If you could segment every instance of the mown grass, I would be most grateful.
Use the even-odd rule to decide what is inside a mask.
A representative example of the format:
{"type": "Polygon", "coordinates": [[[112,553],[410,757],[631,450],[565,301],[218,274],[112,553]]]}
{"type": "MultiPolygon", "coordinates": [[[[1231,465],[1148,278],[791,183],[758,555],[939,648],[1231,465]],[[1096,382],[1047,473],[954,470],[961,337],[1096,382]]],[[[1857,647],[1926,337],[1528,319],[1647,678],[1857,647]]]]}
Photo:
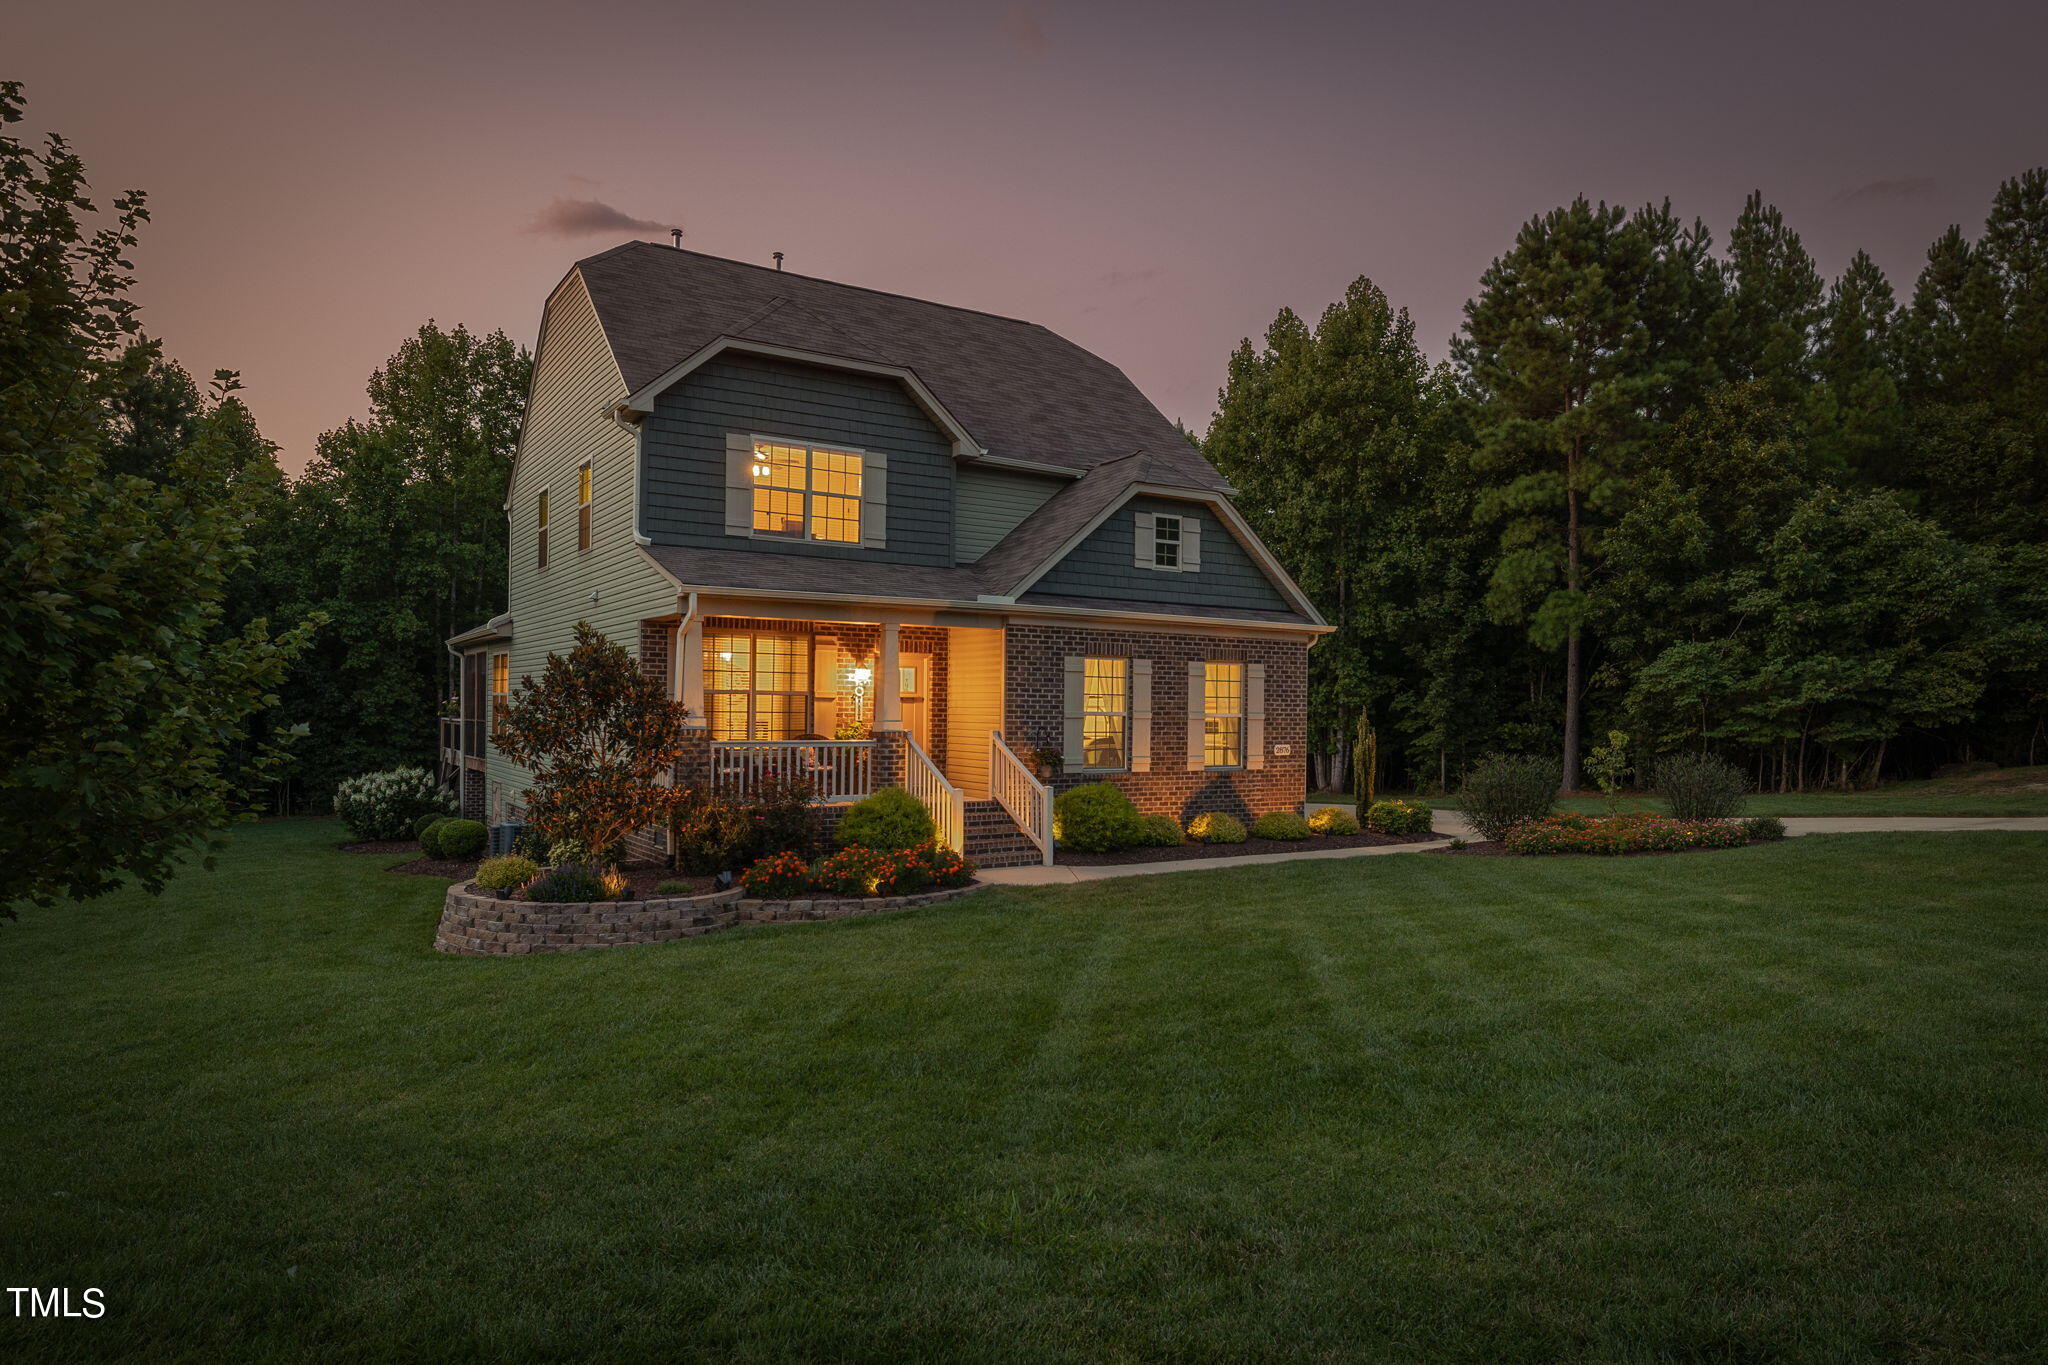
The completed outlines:
{"type": "Polygon", "coordinates": [[[98,1322],[0,1320],[0,1348],[42,1357],[635,1358],[1739,1360],[2037,1359],[2048,1269],[2048,837],[2028,834],[1818,837],[1724,853],[1623,860],[1388,857],[987,893],[958,905],[860,921],[736,931],[681,945],[530,959],[447,959],[428,950],[442,884],[384,873],[382,860],[333,852],[334,826],[294,822],[245,830],[216,874],[188,874],[166,895],[37,912],[0,933],[0,1211],[6,1283],[104,1287],[109,1314],[98,1322]]]}
{"type": "MultiPolygon", "coordinates": [[[[1817,791],[1802,793],[1759,793],[1747,798],[1743,814],[1780,816],[1858,816],[2013,817],[2048,816],[2048,766],[2008,768],[1950,779],[1892,782],[1870,791],[1817,791]]],[[[1581,795],[1560,800],[1559,809],[1600,815],[1608,808],[1602,797],[1581,795]]],[[[1625,796],[1624,807],[1665,812],[1666,804],[1659,798],[1644,793],[1625,796]]],[[[1455,796],[1417,797],[1438,810],[1456,808],[1455,796]]],[[[1311,800],[1354,805],[1352,797],[1342,793],[1316,793],[1311,800]]]]}

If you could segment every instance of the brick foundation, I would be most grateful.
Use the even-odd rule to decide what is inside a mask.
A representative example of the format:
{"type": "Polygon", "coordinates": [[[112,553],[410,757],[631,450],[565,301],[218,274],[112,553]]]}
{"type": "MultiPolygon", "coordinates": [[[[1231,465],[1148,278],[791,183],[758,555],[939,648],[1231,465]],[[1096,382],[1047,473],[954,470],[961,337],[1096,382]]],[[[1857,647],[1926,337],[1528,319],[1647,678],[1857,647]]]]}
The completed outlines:
{"type": "Polygon", "coordinates": [[[463,884],[449,887],[435,940],[436,950],[461,955],[523,955],[675,941],[738,925],[834,919],[930,905],[958,899],[988,885],[979,883],[910,896],[861,899],[803,899],[776,901],[743,898],[739,889],[695,897],[629,902],[551,904],[501,899],[463,884]]]}
{"type": "Polygon", "coordinates": [[[1064,723],[1064,660],[1069,656],[1121,657],[1152,660],[1151,770],[1147,772],[1063,772],[1046,780],[1056,794],[1085,783],[1105,780],[1126,792],[1142,812],[1165,814],[1184,824],[1203,811],[1225,811],[1247,820],[1274,810],[1300,811],[1306,796],[1306,641],[1296,639],[1187,635],[1011,622],[1006,633],[1005,738],[1022,755],[1035,748],[1061,749],[1064,723]],[[1187,664],[1199,660],[1238,660],[1265,664],[1265,765],[1264,769],[1188,770],[1187,664]]]}

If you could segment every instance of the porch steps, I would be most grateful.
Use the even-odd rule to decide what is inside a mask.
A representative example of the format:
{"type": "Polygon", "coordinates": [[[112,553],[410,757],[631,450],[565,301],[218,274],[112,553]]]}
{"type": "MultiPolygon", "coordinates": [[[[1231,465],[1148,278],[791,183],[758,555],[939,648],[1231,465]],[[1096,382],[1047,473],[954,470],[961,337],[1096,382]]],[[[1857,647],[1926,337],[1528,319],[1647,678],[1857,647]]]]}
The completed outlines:
{"type": "Polygon", "coordinates": [[[993,800],[969,800],[964,803],[965,853],[978,867],[991,868],[1039,865],[1042,859],[1038,849],[1015,824],[1000,804],[993,800]]]}

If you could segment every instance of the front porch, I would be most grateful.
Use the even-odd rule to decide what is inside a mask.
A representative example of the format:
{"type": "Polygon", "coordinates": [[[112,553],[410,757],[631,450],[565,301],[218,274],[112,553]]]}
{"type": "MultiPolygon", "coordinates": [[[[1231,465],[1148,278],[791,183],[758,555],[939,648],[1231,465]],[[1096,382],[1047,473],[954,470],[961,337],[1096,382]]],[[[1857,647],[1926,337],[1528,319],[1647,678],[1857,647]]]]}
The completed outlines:
{"type": "Polygon", "coordinates": [[[767,780],[796,777],[811,783],[824,805],[847,805],[891,785],[905,788],[931,811],[941,842],[978,860],[1007,864],[1051,861],[1050,793],[1003,742],[1004,634],[1002,627],[900,619],[822,619],[804,614],[743,616],[700,610],[666,621],[648,622],[642,643],[642,663],[665,669],[694,726],[678,776],[738,796],[767,780]]]}

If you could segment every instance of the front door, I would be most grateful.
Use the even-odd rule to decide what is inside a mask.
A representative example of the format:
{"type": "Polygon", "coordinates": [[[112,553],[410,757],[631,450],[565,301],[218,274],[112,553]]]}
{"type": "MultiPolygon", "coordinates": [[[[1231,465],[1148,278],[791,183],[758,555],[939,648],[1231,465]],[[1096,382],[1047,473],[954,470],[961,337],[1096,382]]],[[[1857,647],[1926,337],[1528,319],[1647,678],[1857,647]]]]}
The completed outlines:
{"type": "Polygon", "coordinates": [[[929,756],[931,750],[930,717],[930,655],[923,653],[899,652],[901,712],[906,730],[929,756]]]}

